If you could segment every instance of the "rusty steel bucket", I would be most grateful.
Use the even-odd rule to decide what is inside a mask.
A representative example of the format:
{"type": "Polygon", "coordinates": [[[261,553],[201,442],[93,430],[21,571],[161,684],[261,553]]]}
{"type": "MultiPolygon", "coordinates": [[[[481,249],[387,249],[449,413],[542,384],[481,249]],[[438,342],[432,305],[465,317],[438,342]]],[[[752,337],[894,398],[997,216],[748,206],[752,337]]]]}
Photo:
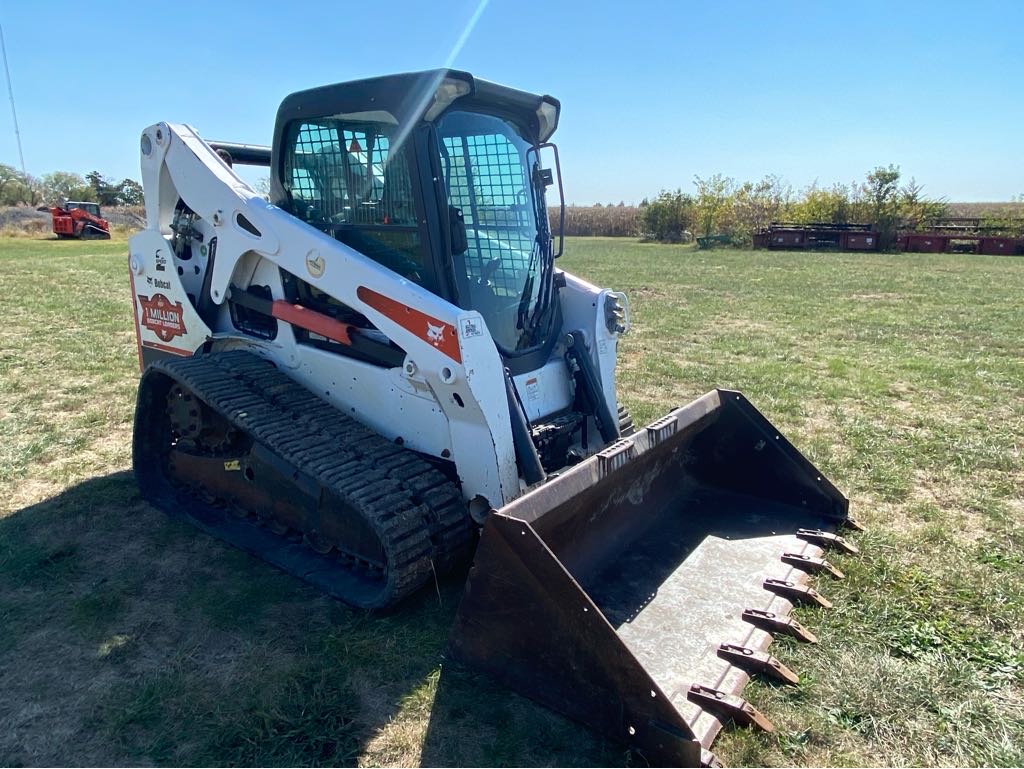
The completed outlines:
{"type": "Polygon", "coordinates": [[[806,585],[808,574],[825,570],[841,576],[821,555],[824,548],[856,549],[834,532],[848,521],[848,500],[737,391],[714,390],[572,468],[490,515],[485,525],[452,635],[449,656],[517,691],[638,750],[653,765],[707,765],[715,760],[709,746],[724,723],[731,721],[771,729],[769,721],[737,695],[755,672],[795,684],[794,674],[764,651],[776,632],[814,642],[814,635],[788,617],[794,602],[829,603],[806,585]]]}

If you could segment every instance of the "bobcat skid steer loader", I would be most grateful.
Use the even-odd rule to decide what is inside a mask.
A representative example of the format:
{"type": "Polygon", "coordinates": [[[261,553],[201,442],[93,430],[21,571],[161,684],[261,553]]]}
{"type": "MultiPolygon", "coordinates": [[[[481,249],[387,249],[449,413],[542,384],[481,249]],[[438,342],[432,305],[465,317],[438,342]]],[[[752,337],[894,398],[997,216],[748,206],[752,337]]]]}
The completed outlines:
{"type": "Polygon", "coordinates": [[[837,571],[820,556],[825,549],[854,550],[836,531],[850,523],[847,499],[738,392],[714,390],[637,431],[615,397],[615,351],[630,322],[627,298],[558,269],[562,236],[549,228],[547,190],[561,190],[556,151],[548,141],[559,122],[559,101],[486,82],[462,71],[438,70],[331,85],[289,95],[278,109],[272,148],[205,141],[188,125],[156,123],[140,136],[147,228],[129,241],[141,377],[134,430],[133,468],[145,498],[359,608],[392,607],[444,569],[473,560],[451,641],[452,657],[642,752],[648,762],[694,765],[713,762],[710,743],[725,721],[772,728],[738,693],[753,674],[793,682],[795,675],[764,651],[776,633],[815,638],[788,616],[793,603],[828,603],[805,584],[810,573],[837,571]],[[270,203],[236,176],[227,159],[270,167],[270,203]]]}
{"type": "Polygon", "coordinates": [[[92,202],[79,202],[69,201],[60,206],[37,209],[50,211],[52,221],[52,230],[58,239],[110,239],[109,222],[102,218],[99,204],[92,202]]]}

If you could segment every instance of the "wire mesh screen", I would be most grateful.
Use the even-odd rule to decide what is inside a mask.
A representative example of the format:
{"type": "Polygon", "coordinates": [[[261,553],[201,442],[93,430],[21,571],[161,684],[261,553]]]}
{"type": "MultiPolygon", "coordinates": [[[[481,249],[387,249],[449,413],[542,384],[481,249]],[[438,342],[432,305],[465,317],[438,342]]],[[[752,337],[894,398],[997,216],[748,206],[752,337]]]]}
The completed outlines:
{"type": "Polygon", "coordinates": [[[310,217],[328,223],[403,225],[415,226],[416,222],[411,176],[405,152],[390,153],[390,139],[386,132],[394,126],[371,123],[346,123],[331,120],[299,124],[283,176],[295,204],[316,209],[310,217]]]}
{"type": "Polygon", "coordinates": [[[536,229],[531,210],[531,199],[522,158],[517,148],[506,136],[499,134],[444,137],[446,172],[450,203],[462,210],[466,224],[469,246],[466,256],[466,265],[470,278],[479,279],[488,275],[497,295],[519,297],[536,238],[536,229]],[[487,269],[492,260],[498,260],[498,266],[487,269]]]}
{"type": "Polygon", "coordinates": [[[429,288],[434,284],[427,269],[418,226],[408,147],[392,146],[391,134],[399,129],[394,124],[322,118],[298,122],[289,127],[288,148],[283,169],[283,185],[290,194],[291,213],[386,267],[429,288]]]}

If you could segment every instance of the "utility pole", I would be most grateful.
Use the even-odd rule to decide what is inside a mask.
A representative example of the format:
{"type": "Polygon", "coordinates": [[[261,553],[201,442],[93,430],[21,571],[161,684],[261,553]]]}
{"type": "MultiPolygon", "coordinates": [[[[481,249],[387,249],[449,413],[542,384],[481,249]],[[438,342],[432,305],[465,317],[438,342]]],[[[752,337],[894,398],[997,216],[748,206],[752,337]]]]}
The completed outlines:
{"type": "Polygon", "coordinates": [[[2,25],[0,25],[0,51],[2,51],[3,60],[12,113],[14,126],[14,130],[19,154],[21,169],[23,176],[27,176],[20,135],[10,74],[7,60],[6,47],[3,34],[2,25]]]}

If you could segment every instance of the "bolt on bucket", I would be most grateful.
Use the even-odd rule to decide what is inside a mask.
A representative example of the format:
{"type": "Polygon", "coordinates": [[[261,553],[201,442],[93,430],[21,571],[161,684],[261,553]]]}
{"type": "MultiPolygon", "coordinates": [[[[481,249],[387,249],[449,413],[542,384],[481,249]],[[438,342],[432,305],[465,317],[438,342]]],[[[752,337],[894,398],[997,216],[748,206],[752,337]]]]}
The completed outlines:
{"type": "Polygon", "coordinates": [[[754,672],[795,684],[796,675],[764,651],[778,632],[813,642],[813,635],[787,616],[794,602],[829,603],[805,584],[808,573],[837,570],[821,558],[823,547],[854,548],[833,532],[848,520],[848,500],[740,394],[716,389],[552,479],[492,514],[485,525],[451,638],[451,657],[612,738],[632,744],[651,764],[704,765],[715,760],[708,748],[724,722],[772,728],[766,718],[737,696],[754,672]]]}

